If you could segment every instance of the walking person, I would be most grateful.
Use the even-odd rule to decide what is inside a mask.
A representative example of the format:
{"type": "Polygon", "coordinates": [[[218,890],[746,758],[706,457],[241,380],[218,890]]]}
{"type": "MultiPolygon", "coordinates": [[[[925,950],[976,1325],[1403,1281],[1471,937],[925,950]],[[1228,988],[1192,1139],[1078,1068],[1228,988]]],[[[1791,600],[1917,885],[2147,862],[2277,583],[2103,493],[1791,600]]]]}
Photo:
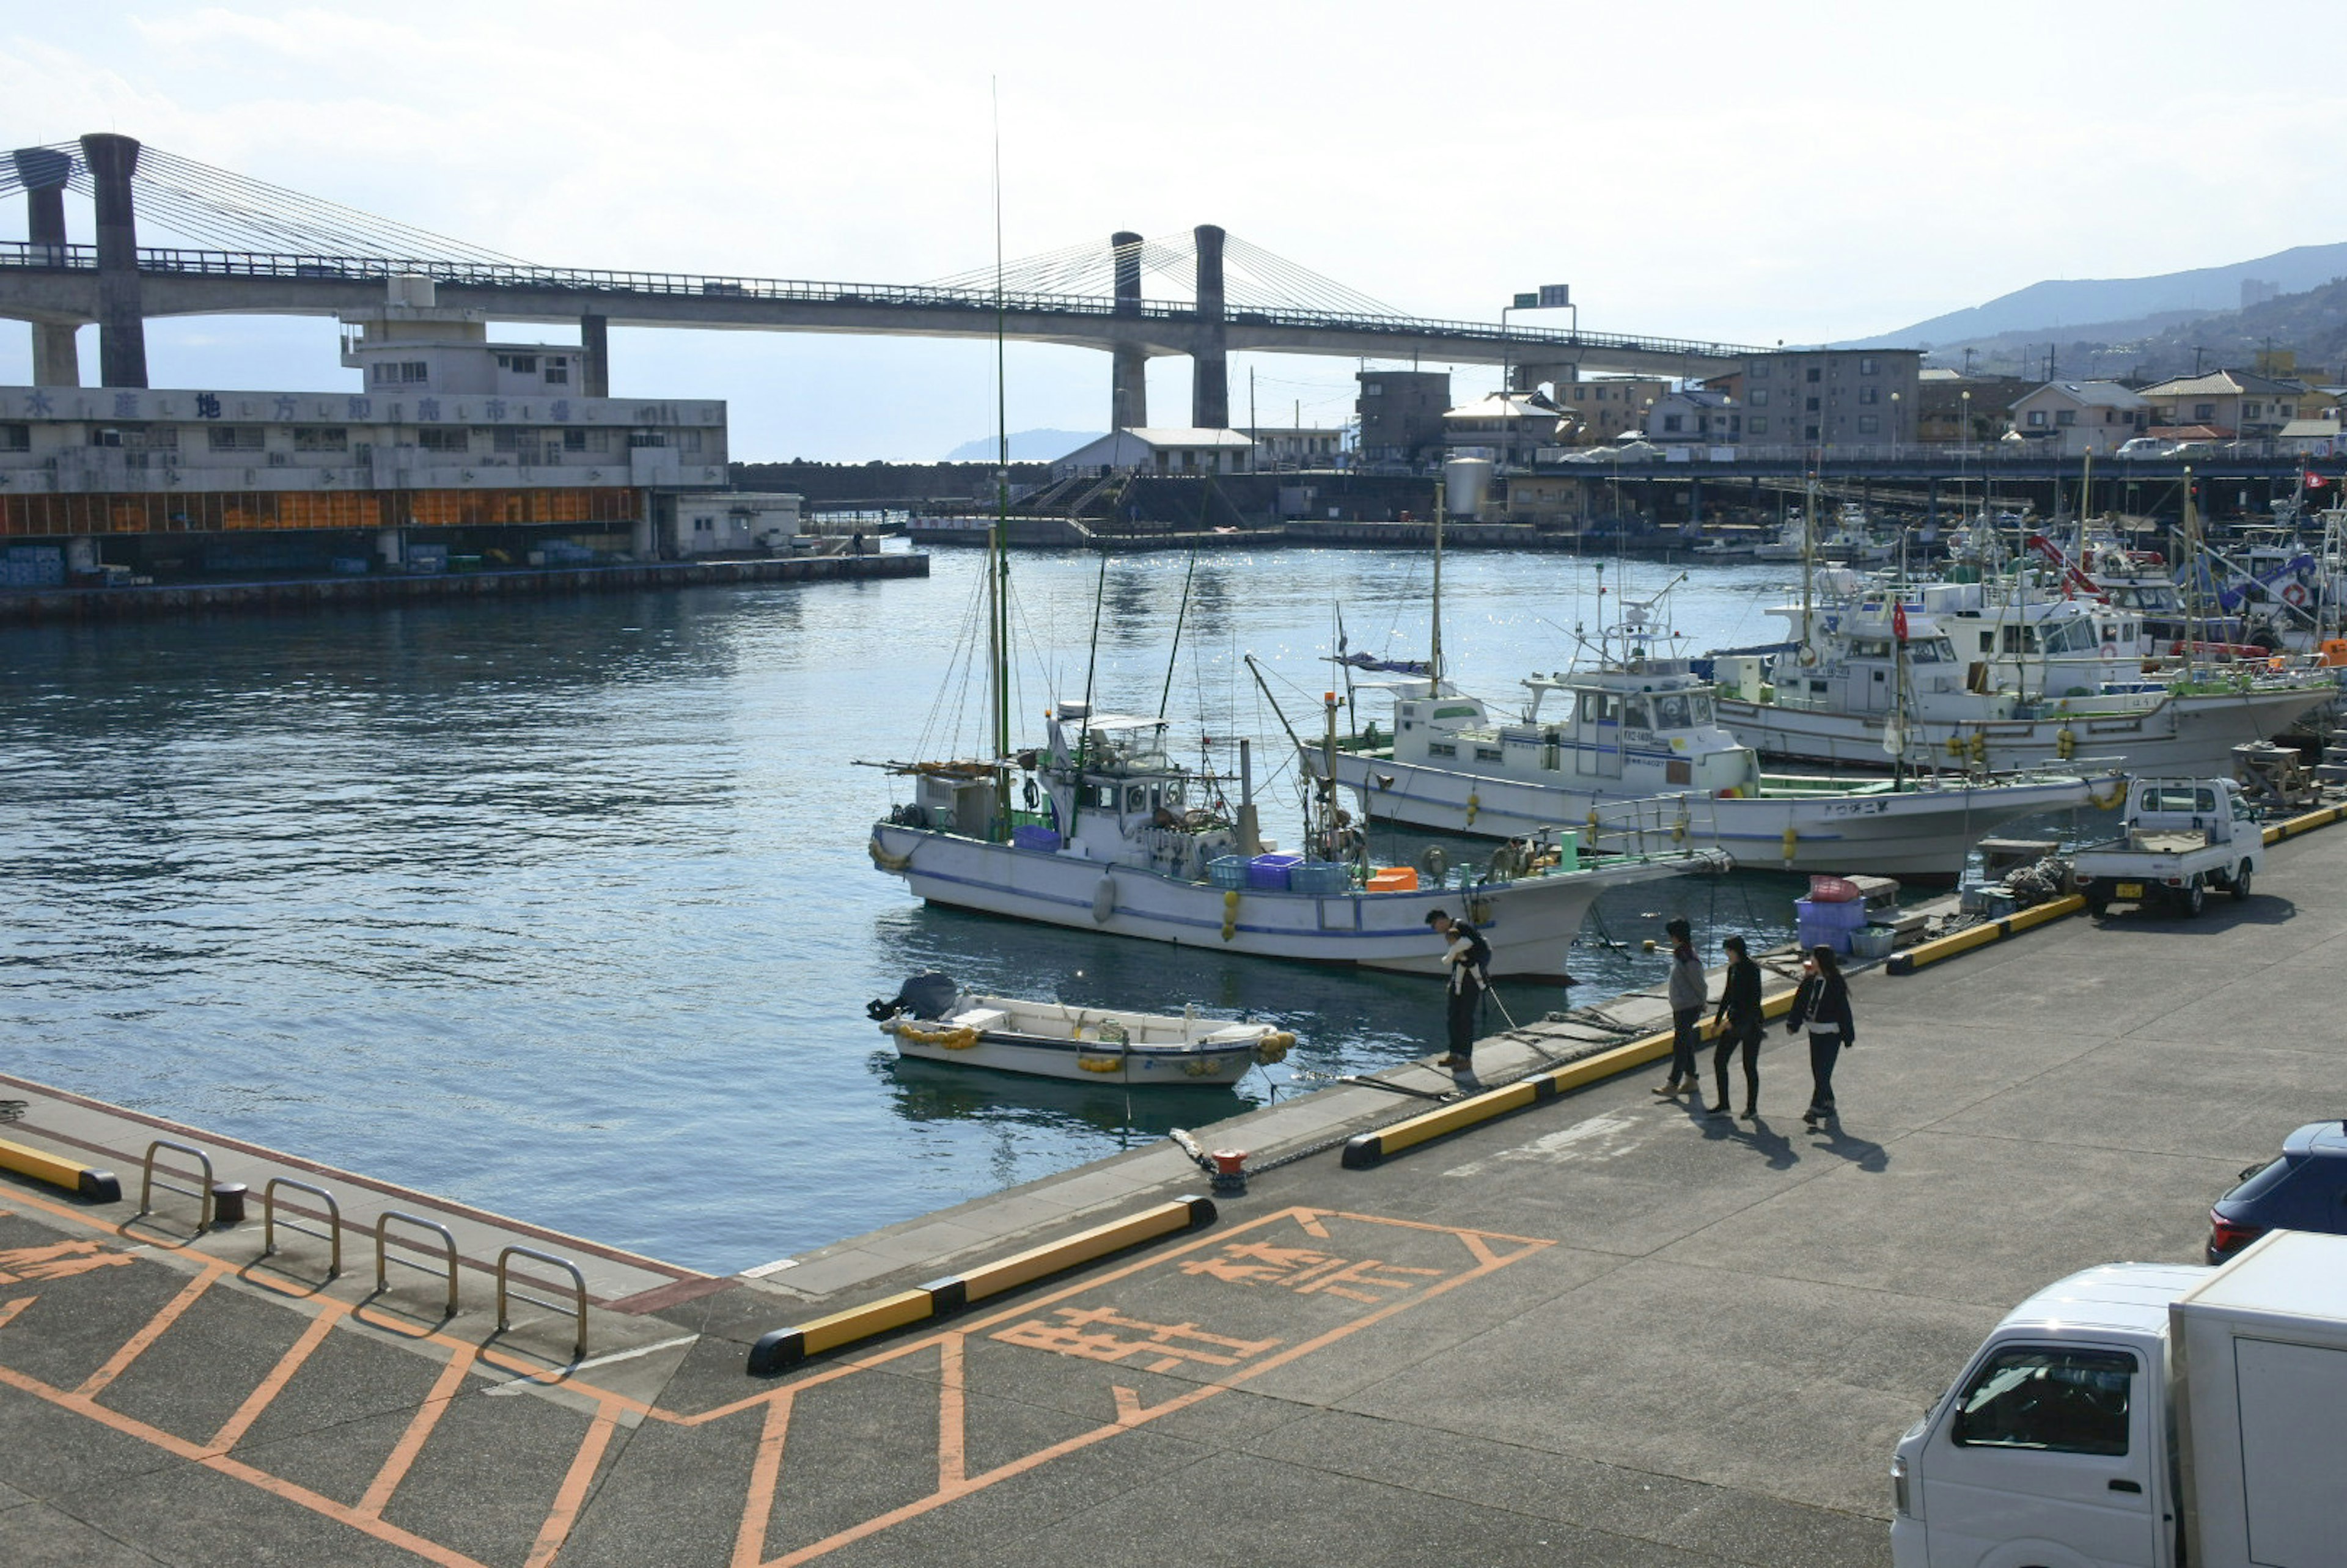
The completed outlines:
{"type": "Polygon", "coordinates": [[[1491,950],[1472,924],[1454,919],[1445,909],[1435,909],[1427,915],[1427,922],[1448,944],[1444,960],[1449,968],[1447,1024],[1449,1043],[1447,1053],[1436,1065],[1450,1069],[1470,1069],[1481,1001],[1488,988],[1487,968],[1491,950]]]}
{"type": "Polygon", "coordinates": [[[1670,1077],[1653,1092],[1668,1098],[1684,1091],[1696,1097],[1694,1103],[1700,1106],[1700,1074],[1696,1059],[1700,1018],[1707,998],[1704,965],[1692,946],[1690,923],[1683,917],[1674,917],[1665,927],[1674,942],[1666,994],[1673,1018],[1673,1052],[1670,1077]]]}
{"type": "Polygon", "coordinates": [[[1740,1048],[1746,1091],[1741,1120],[1757,1120],[1758,1084],[1757,1057],[1763,1032],[1762,978],[1759,967],[1748,955],[1744,938],[1731,935],[1722,944],[1729,961],[1714,1025],[1717,1041],[1714,1056],[1717,1099],[1708,1114],[1719,1118],[1729,1115],[1729,1063],[1740,1048]]]}
{"type": "Polygon", "coordinates": [[[1840,1050],[1854,1046],[1854,1027],[1847,986],[1832,948],[1821,944],[1812,948],[1804,967],[1804,975],[1787,1021],[1789,1033],[1808,1030],[1813,1083],[1811,1102],[1802,1119],[1812,1130],[1824,1121],[1838,1122],[1831,1078],[1840,1050]]]}

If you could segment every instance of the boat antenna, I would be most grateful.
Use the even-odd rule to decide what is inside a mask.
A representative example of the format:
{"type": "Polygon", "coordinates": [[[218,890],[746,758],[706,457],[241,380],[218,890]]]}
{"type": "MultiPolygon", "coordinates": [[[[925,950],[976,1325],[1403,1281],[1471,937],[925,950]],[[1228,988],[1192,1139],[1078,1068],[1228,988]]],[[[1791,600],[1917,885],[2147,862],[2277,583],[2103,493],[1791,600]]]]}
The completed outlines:
{"type": "Polygon", "coordinates": [[[1099,631],[1109,557],[1102,549],[1095,598],[1094,615],[1085,682],[1084,712],[1079,729],[1079,738],[1075,754],[1073,787],[1071,794],[1068,837],[1072,840],[1081,809],[1087,747],[1094,719],[1092,708],[1099,631]]]}

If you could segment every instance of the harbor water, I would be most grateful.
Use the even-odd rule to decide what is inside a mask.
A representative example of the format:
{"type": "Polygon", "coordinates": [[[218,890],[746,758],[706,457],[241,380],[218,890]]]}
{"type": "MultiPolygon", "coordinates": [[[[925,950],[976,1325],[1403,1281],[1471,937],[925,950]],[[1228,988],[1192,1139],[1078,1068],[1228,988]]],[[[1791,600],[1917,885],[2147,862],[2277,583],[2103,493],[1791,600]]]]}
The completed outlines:
{"type": "MultiPolygon", "coordinates": [[[[712,1271],[737,1271],[1439,1048],[1442,1000],[1433,982],[1182,949],[922,907],[866,856],[868,825],[903,794],[876,762],[976,751],[984,658],[969,642],[983,557],[948,550],[926,578],[0,630],[0,1069],[712,1271]],[[927,968],[975,987],[1083,1003],[1274,1020],[1301,1039],[1288,1061],[1231,1090],[1133,1092],[895,1061],[862,1009],[927,968]]],[[[1315,727],[1337,646],[1401,657],[1425,653],[1430,563],[1415,554],[1290,550],[1241,555],[1024,556],[1013,562],[1014,742],[1033,744],[1049,703],[1091,691],[1097,710],[1167,713],[1177,755],[1235,771],[1237,738],[1250,736],[1266,835],[1294,841],[1300,799],[1279,721],[1243,663],[1253,652],[1298,729],[1315,727]]],[[[1478,553],[1445,562],[1445,659],[1469,689],[1511,702],[1524,674],[1564,668],[1601,615],[1597,586],[1649,593],[1679,568],[1478,553]]],[[[1729,931],[1788,939],[1799,880],[1763,873],[1677,878],[1606,896],[1571,957],[1576,1004],[1661,981],[1663,959],[1640,949],[1672,913],[1691,916],[1707,952],[1729,931]]],[[[1785,568],[1696,567],[1667,616],[1698,648],[1774,640],[1785,568]]],[[[1566,1005],[1562,987],[1501,986],[1507,1013],[1526,1019],[1566,1005]]],[[[1386,841],[1379,859],[1413,859],[1425,839],[1386,841]]]]}

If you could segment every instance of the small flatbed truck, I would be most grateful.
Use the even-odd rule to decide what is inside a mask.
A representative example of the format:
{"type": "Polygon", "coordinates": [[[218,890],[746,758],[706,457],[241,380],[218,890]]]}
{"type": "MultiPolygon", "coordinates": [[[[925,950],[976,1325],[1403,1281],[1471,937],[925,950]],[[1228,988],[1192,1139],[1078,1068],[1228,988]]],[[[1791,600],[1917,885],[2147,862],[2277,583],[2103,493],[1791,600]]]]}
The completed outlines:
{"type": "Polygon", "coordinates": [[[2238,899],[2249,897],[2254,875],[2265,863],[2264,835],[2237,783],[2229,779],[2139,778],[2131,784],[2120,835],[2078,848],[2071,862],[2077,888],[2091,913],[2100,917],[2115,903],[2167,904],[2189,917],[2201,914],[2209,887],[2229,890],[2238,899]]]}

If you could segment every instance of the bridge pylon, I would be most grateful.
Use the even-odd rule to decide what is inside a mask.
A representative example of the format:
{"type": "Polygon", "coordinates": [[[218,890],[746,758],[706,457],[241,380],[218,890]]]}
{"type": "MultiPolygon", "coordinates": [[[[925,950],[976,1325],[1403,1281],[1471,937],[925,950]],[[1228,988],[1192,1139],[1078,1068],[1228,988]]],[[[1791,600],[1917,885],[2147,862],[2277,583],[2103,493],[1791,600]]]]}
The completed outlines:
{"type": "MultiPolygon", "coordinates": [[[[1112,431],[1147,425],[1146,352],[1136,346],[1121,343],[1112,349],[1112,431]]],[[[1138,318],[1142,312],[1142,251],[1144,238],[1136,232],[1120,231],[1111,237],[1114,279],[1114,315],[1138,318]]]]}
{"type": "Polygon", "coordinates": [[[143,388],[149,385],[132,179],[138,165],[141,144],[131,137],[101,132],[81,138],[84,159],[94,182],[101,386],[143,388]]]}
{"type": "MultiPolygon", "coordinates": [[[[53,149],[36,147],[18,149],[10,156],[28,196],[27,241],[42,259],[57,265],[65,264],[68,241],[63,195],[73,168],[70,157],[53,149]]],[[[33,380],[37,386],[68,386],[80,384],[76,324],[69,323],[36,322],[32,324],[33,380]]]]}
{"type": "Polygon", "coordinates": [[[1230,426],[1225,326],[1226,313],[1224,266],[1225,230],[1211,224],[1195,228],[1195,291],[1198,324],[1196,343],[1193,356],[1193,426],[1204,429],[1222,429],[1230,426]]]}

